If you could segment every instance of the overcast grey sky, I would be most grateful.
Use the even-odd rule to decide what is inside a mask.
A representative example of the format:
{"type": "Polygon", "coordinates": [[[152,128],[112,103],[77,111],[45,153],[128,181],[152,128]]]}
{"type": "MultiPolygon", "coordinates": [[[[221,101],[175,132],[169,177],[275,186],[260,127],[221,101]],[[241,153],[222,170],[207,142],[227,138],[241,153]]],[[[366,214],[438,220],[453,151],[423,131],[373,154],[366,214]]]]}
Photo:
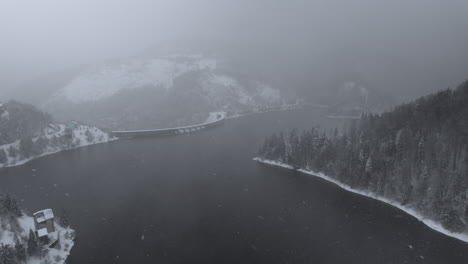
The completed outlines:
{"type": "MultiPolygon", "coordinates": [[[[84,63],[91,63],[110,58],[130,56],[148,48],[176,45],[231,55],[240,58],[255,58],[261,67],[289,67],[289,65],[275,65],[274,61],[285,61],[321,74],[332,74],[337,64],[348,64],[356,70],[373,71],[377,65],[387,65],[390,69],[419,68],[428,64],[440,64],[441,70],[467,59],[468,23],[468,1],[463,0],[291,0],[74,0],[0,0],[0,85],[36,74],[84,63]]],[[[375,71],[376,75],[382,75],[384,71],[375,71]]],[[[415,73],[424,77],[423,70],[415,73]]],[[[297,76],[298,81],[305,76],[297,76]]]]}

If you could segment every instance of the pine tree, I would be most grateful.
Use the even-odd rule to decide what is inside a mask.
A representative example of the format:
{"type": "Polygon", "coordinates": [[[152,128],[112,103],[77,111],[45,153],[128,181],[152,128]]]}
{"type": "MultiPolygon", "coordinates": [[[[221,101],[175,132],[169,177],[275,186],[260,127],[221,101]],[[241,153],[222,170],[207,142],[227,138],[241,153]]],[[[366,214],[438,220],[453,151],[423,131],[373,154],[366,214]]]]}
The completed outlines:
{"type": "Polygon", "coordinates": [[[54,147],[58,147],[60,145],[59,140],[56,135],[53,135],[50,141],[51,146],[54,147]]]}
{"type": "Polygon", "coordinates": [[[403,140],[403,130],[399,130],[397,133],[396,137],[395,142],[396,151],[399,152],[403,151],[403,146],[404,148],[403,143],[404,145],[403,140]]]}
{"type": "Polygon", "coordinates": [[[11,211],[15,216],[19,217],[23,216],[23,213],[21,209],[16,200],[17,199],[12,199],[11,210],[11,211]]]}
{"type": "Polygon", "coordinates": [[[373,164],[372,159],[373,158],[369,157],[366,162],[365,167],[365,172],[367,173],[371,173],[373,169],[373,164]]]}
{"type": "Polygon", "coordinates": [[[423,180],[428,178],[429,176],[428,168],[426,164],[426,163],[423,162],[421,168],[421,172],[420,176],[422,180],[423,178],[423,180]]]}
{"type": "Polygon", "coordinates": [[[12,264],[17,263],[15,259],[15,254],[14,250],[10,245],[6,245],[2,243],[0,246],[0,264],[12,264]]]}
{"type": "Polygon", "coordinates": [[[71,139],[73,136],[73,132],[72,128],[71,128],[67,126],[64,131],[64,135],[67,137],[71,139]]]}
{"type": "Polygon", "coordinates": [[[19,217],[23,215],[21,209],[14,198],[13,198],[8,194],[7,194],[0,199],[1,205],[1,212],[4,213],[9,213],[19,217]]]}
{"type": "Polygon", "coordinates": [[[300,150],[300,143],[298,134],[296,129],[295,129],[290,132],[290,133],[288,141],[287,156],[287,163],[291,165],[295,168],[299,168],[300,166],[299,160],[300,150]]]}
{"type": "Polygon", "coordinates": [[[18,150],[15,147],[11,146],[10,146],[8,150],[8,155],[12,158],[16,158],[18,154],[18,150]]]}
{"type": "Polygon", "coordinates": [[[35,151],[40,153],[36,153],[38,154],[42,153],[43,150],[46,149],[49,144],[50,143],[48,138],[41,136],[34,142],[35,147],[35,151]]]}
{"type": "Polygon", "coordinates": [[[68,214],[66,210],[64,209],[61,210],[61,215],[59,221],[59,223],[61,226],[66,228],[70,226],[70,224],[68,214]]]}
{"type": "Polygon", "coordinates": [[[425,156],[425,144],[424,137],[421,137],[421,139],[419,141],[417,149],[417,160],[418,162],[422,162],[424,160],[425,156]]]}
{"type": "Polygon", "coordinates": [[[29,235],[27,243],[28,244],[27,251],[28,255],[31,256],[36,256],[38,255],[40,250],[39,245],[39,243],[37,237],[34,232],[30,229],[29,235]]]}
{"type": "Polygon", "coordinates": [[[7,156],[4,150],[2,149],[0,149],[0,163],[6,163],[8,160],[7,156]]]}
{"type": "Polygon", "coordinates": [[[16,259],[23,263],[24,259],[25,261],[27,256],[26,254],[26,250],[24,245],[16,241],[15,248],[16,259]]]}
{"type": "Polygon", "coordinates": [[[93,134],[94,133],[91,133],[89,129],[86,129],[85,134],[87,142],[90,143],[94,142],[95,138],[93,134]]]}
{"type": "Polygon", "coordinates": [[[0,201],[2,205],[3,211],[3,213],[9,213],[11,212],[12,204],[12,200],[10,195],[8,194],[7,194],[3,196],[0,201]]]}
{"type": "Polygon", "coordinates": [[[22,157],[24,158],[28,158],[35,154],[35,147],[34,143],[31,138],[27,137],[20,140],[19,145],[19,151],[22,157]]]}

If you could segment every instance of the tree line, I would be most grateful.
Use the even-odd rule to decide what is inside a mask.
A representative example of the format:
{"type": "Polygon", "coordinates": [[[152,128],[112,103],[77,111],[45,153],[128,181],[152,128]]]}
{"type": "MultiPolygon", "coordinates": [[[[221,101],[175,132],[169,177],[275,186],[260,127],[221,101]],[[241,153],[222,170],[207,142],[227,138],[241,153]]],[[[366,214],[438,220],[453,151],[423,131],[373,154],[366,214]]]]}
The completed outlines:
{"type": "Polygon", "coordinates": [[[96,138],[91,130],[97,129],[75,123],[72,127],[67,126],[63,132],[59,134],[60,127],[54,124],[52,118],[46,113],[41,112],[33,106],[13,101],[0,105],[0,164],[7,164],[9,161],[13,163],[19,160],[23,160],[32,157],[37,156],[49,150],[68,149],[80,144],[80,138],[90,143],[98,141],[98,143],[104,140],[101,134],[96,138]],[[74,137],[74,131],[82,136],[80,137],[74,137]]]}
{"type": "Polygon", "coordinates": [[[259,150],[259,156],[263,158],[283,162],[299,168],[322,172],[354,188],[366,190],[415,209],[427,217],[439,222],[447,229],[454,232],[466,232],[468,220],[468,82],[465,82],[456,89],[447,89],[418,99],[410,103],[400,105],[391,111],[380,114],[365,114],[359,121],[355,121],[345,130],[326,134],[315,128],[304,131],[293,130],[287,133],[274,134],[267,138],[259,150]]]}

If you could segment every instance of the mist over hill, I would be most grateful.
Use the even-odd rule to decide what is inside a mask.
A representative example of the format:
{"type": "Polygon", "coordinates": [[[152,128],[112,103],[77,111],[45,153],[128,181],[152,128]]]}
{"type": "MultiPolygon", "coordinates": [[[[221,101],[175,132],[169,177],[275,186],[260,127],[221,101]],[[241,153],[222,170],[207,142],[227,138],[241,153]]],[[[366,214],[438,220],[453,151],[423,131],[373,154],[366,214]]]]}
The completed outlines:
{"type": "Polygon", "coordinates": [[[158,57],[131,57],[83,67],[78,70],[62,73],[43,83],[37,82],[38,87],[45,87],[40,95],[30,101],[59,120],[78,120],[99,126],[115,129],[141,129],[188,125],[205,120],[209,112],[224,111],[231,115],[259,111],[275,107],[280,107],[294,100],[294,96],[285,96],[275,87],[270,86],[268,82],[240,73],[226,62],[200,55],[187,55],[174,54],[158,57]]]}
{"type": "Polygon", "coordinates": [[[264,1],[196,1],[106,1],[98,2],[87,0],[71,3],[51,0],[46,3],[31,1],[29,9],[13,2],[3,5],[0,11],[0,30],[3,34],[3,44],[0,50],[0,95],[5,100],[11,98],[26,102],[37,101],[34,97],[50,97],[50,92],[41,92],[60,83],[62,87],[73,77],[68,74],[50,75],[45,80],[41,77],[51,72],[59,72],[82,65],[96,65],[113,58],[124,58],[136,55],[146,59],[174,53],[185,54],[202,53],[228,62],[232,69],[288,93],[313,101],[319,101],[337,86],[336,81],[351,73],[359,76],[358,80],[350,79],[345,81],[359,82],[363,79],[370,83],[369,89],[377,89],[395,98],[397,102],[407,101],[445,87],[454,87],[468,75],[468,37],[466,13],[468,9],[467,1],[450,1],[442,3],[436,0],[398,1],[361,0],[357,1],[264,1]],[[20,89],[26,81],[28,89],[20,89]],[[12,14],[23,14],[19,18],[12,14]]]}

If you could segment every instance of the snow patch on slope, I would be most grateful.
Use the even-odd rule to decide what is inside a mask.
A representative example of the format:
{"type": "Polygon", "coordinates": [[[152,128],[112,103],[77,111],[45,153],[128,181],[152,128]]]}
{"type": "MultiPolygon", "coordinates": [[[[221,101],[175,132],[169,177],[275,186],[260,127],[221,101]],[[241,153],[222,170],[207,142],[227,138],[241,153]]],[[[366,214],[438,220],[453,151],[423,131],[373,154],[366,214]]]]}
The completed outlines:
{"type": "Polygon", "coordinates": [[[226,112],[211,112],[210,111],[209,116],[204,123],[204,124],[208,124],[211,123],[216,122],[225,118],[226,116],[226,112]]]}
{"type": "Polygon", "coordinates": [[[265,100],[268,101],[272,102],[279,101],[281,100],[281,96],[279,90],[277,89],[275,89],[268,85],[264,84],[259,84],[257,88],[257,92],[260,97],[265,100]]]}
{"type": "Polygon", "coordinates": [[[232,77],[226,75],[210,73],[201,83],[204,94],[213,105],[218,109],[241,109],[241,106],[252,108],[266,108],[273,105],[281,105],[282,101],[279,90],[275,89],[268,85],[261,83],[256,83],[254,89],[248,90],[232,77]],[[238,103],[238,107],[233,105],[238,103]]]}
{"type": "Polygon", "coordinates": [[[197,56],[187,56],[183,57],[175,56],[170,56],[161,58],[146,60],[134,59],[124,63],[116,64],[99,65],[88,70],[74,79],[70,83],[53,95],[51,101],[60,100],[65,99],[74,103],[80,103],[100,100],[111,96],[123,90],[127,90],[136,89],[148,86],[154,86],[166,91],[173,85],[174,79],[189,71],[200,70],[212,70],[216,68],[217,62],[211,59],[207,59],[197,56]]]}

